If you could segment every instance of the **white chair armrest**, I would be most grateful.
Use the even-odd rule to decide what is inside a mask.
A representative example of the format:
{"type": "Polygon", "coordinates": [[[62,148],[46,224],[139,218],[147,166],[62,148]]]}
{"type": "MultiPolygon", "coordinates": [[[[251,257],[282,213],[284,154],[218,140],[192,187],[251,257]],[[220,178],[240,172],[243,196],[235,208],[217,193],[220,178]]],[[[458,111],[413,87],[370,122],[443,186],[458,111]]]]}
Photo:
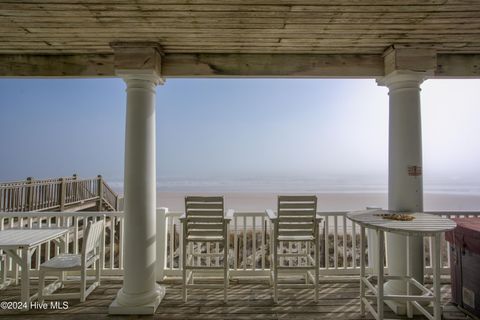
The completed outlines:
{"type": "Polygon", "coordinates": [[[265,211],[266,213],[268,218],[273,222],[275,222],[277,219],[276,213],[272,210],[270,209],[266,209],[265,211]]]}
{"type": "Polygon", "coordinates": [[[224,216],[224,219],[228,222],[233,219],[234,215],[234,209],[228,209],[224,216]]]}
{"type": "Polygon", "coordinates": [[[322,216],[317,213],[315,219],[316,223],[320,223],[323,219],[322,216]]]}
{"type": "Polygon", "coordinates": [[[180,222],[182,222],[183,224],[183,222],[186,218],[186,213],[183,213],[179,218],[180,222]]]}

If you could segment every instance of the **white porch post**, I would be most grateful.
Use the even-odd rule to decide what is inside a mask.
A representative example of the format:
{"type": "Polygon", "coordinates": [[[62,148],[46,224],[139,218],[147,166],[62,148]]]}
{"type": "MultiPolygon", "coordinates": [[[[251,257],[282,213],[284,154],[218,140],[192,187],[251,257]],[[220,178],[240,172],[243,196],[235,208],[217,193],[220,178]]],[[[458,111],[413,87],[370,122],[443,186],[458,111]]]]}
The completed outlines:
{"type": "MultiPolygon", "coordinates": [[[[381,80],[380,84],[387,86],[389,90],[389,139],[388,172],[388,210],[423,211],[423,180],[421,175],[422,165],[422,136],[420,110],[420,85],[425,77],[423,73],[395,71],[381,80]]],[[[396,275],[407,275],[406,257],[407,252],[405,236],[387,233],[387,255],[389,273],[396,275]]],[[[410,258],[413,264],[412,275],[418,282],[423,283],[423,239],[415,237],[410,239],[410,258]]],[[[385,294],[406,294],[406,287],[404,281],[391,281],[385,284],[385,294]]],[[[395,313],[405,314],[405,305],[388,302],[395,313]]]]}
{"type": "Polygon", "coordinates": [[[126,124],[124,186],[125,200],[124,209],[125,213],[124,236],[124,279],[123,286],[110,306],[109,313],[114,314],[153,314],[158,306],[165,293],[165,289],[156,283],[156,194],[155,117],[155,102],[156,86],[161,83],[161,79],[156,71],[151,69],[135,69],[117,70],[117,74],[123,78],[127,86],[127,101],[126,124]]]}
{"type": "MultiPolygon", "coordinates": [[[[385,76],[378,80],[378,84],[388,87],[389,91],[389,172],[388,195],[388,209],[398,211],[423,211],[422,147],[420,97],[420,85],[427,75],[431,75],[437,66],[435,50],[429,49],[409,48],[392,46],[384,54],[384,62],[385,76]]],[[[407,249],[406,237],[387,233],[387,257],[389,273],[393,275],[405,276],[407,272],[406,259],[407,249]]],[[[423,283],[423,242],[421,238],[411,237],[409,247],[411,266],[411,274],[418,282],[423,283]]],[[[406,294],[406,285],[400,281],[388,281],[385,285],[385,294],[406,294]]],[[[405,303],[386,301],[396,314],[406,314],[406,307],[405,303]]]]}
{"type": "MultiPolygon", "coordinates": [[[[389,210],[412,211],[423,211],[422,147],[420,97],[420,86],[425,76],[424,72],[395,71],[380,80],[378,84],[387,86],[389,90],[389,163],[388,206],[389,210]]],[[[387,233],[387,257],[389,274],[406,276],[406,237],[404,236],[387,233]]],[[[423,283],[423,238],[413,237],[410,240],[410,258],[412,262],[412,275],[418,282],[423,283]]],[[[391,280],[385,284],[385,294],[406,294],[406,287],[404,282],[391,280]]],[[[406,314],[405,304],[400,304],[396,302],[386,301],[396,314],[406,314]]]]}

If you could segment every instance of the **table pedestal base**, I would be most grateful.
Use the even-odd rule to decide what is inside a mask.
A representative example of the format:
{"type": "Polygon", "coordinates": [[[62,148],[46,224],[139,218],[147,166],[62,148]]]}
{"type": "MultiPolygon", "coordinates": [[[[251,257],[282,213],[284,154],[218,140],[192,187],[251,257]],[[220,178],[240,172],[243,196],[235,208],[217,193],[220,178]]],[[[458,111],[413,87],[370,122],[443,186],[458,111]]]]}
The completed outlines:
{"type": "MultiPolygon", "coordinates": [[[[384,241],[385,235],[383,230],[377,229],[377,260],[379,267],[375,275],[366,275],[365,268],[365,258],[363,253],[360,257],[360,294],[361,314],[364,315],[366,310],[369,311],[376,320],[384,320],[384,303],[391,304],[395,307],[404,305],[405,313],[411,319],[416,311],[422,314],[430,320],[441,320],[440,287],[440,261],[438,251],[440,247],[440,234],[433,235],[432,248],[433,284],[433,290],[430,290],[411,276],[411,265],[408,250],[406,259],[407,267],[407,276],[384,275],[384,268],[382,267],[384,263],[385,245],[384,241]],[[385,294],[384,289],[384,283],[389,280],[405,281],[407,290],[406,294],[385,294]],[[433,307],[433,312],[426,307],[427,303],[432,303],[433,307]],[[376,301],[376,310],[373,302],[376,301]],[[414,294],[412,288],[416,288],[415,292],[414,294]]],[[[361,253],[365,252],[365,227],[361,227],[360,241],[361,253]]],[[[407,249],[409,246],[409,237],[407,237],[407,249]]],[[[398,309],[392,311],[403,311],[398,309]]]]}

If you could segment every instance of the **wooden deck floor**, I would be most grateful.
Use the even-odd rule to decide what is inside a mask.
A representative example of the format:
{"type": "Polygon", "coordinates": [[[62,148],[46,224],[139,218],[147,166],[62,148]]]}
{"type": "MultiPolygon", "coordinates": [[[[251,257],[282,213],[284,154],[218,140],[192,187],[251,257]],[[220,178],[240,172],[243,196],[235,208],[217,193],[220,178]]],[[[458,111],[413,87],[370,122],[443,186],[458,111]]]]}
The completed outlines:
{"type": "MultiPolygon", "coordinates": [[[[359,311],[359,280],[353,279],[329,280],[322,281],[321,286],[320,300],[317,304],[312,300],[312,289],[280,289],[280,300],[278,304],[274,304],[271,295],[271,291],[266,280],[249,279],[233,281],[229,291],[229,302],[224,304],[222,300],[222,292],[218,289],[190,289],[189,300],[186,304],[181,299],[181,284],[171,281],[166,283],[167,293],[159,308],[154,316],[108,316],[108,307],[123,283],[120,279],[114,279],[104,280],[101,286],[94,291],[83,304],[78,301],[71,300],[67,310],[48,310],[12,311],[0,310],[0,318],[7,319],[53,319],[57,320],[72,319],[183,319],[234,319],[243,320],[266,319],[294,319],[298,320],[319,319],[365,319],[361,317],[359,311]]],[[[444,319],[469,319],[452,305],[448,303],[450,298],[450,285],[443,285],[444,319]]],[[[5,290],[0,291],[0,301],[18,301],[20,292],[20,286],[10,286],[5,290]]],[[[70,284],[61,290],[72,291],[74,285],[70,284]]],[[[386,316],[393,318],[400,318],[388,311],[386,316]]],[[[34,281],[32,293],[37,288],[34,281]]],[[[422,316],[415,319],[424,319],[422,316]]],[[[372,319],[370,315],[365,318],[372,319]]]]}

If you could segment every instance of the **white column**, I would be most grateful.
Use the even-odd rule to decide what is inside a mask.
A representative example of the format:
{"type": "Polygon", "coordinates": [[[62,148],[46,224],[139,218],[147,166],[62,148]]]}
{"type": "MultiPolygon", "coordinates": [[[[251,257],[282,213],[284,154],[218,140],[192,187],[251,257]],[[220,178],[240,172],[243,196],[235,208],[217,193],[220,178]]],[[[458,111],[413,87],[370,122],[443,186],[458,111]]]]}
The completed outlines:
{"type": "MultiPolygon", "coordinates": [[[[422,147],[420,97],[420,85],[424,79],[425,73],[405,71],[394,71],[379,81],[380,85],[388,86],[389,92],[389,172],[388,195],[388,210],[407,211],[423,211],[422,147]]],[[[407,253],[406,246],[406,237],[389,233],[387,233],[387,260],[390,274],[405,276],[407,272],[405,257],[407,253]]],[[[412,275],[418,282],[423,283],[423,242],[421,238],[411,236],[410,243],[410,257],[412,261],[412,275]]],[[[390,280],[385,285],[385,294],[406,294],[406,287],[403,282],[390,280]]],[[[398,314],[406,314],[406,305],[390,301],[386,303],[398,314]]]]}
{"type": "Polygon", "coordinates": [[[126,81],[127,90],[126,134],[125,138],[124,205],[125,218],[124,231],[124,281],[123,286],[118,293],[116,299],[109,308],[109,314],[153,314],[158,306],[165,293],[164,288],[159,286],[156,282],[156,198],[155,103],[156,86],[160,83],[160,79],[154,72],[144,70],[123,72],[118,74],[126,81]]]}

